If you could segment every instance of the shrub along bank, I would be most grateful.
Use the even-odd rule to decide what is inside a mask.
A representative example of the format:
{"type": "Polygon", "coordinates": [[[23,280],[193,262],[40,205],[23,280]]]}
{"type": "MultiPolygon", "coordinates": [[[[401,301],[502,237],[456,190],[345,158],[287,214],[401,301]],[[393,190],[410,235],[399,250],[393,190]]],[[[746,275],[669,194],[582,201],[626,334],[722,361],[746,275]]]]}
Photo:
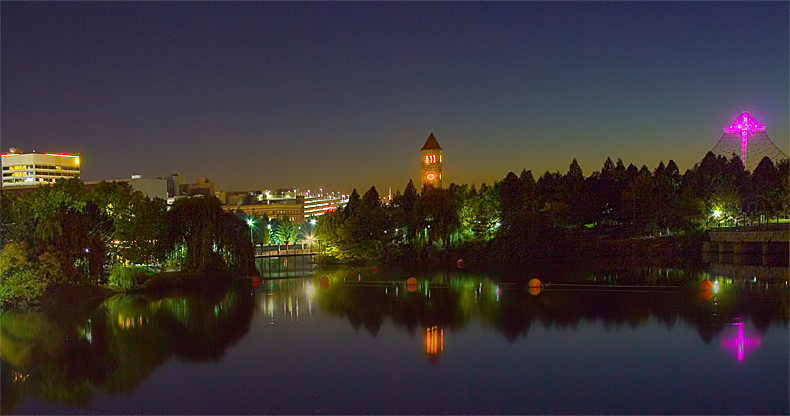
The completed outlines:
{"type": "Polygon", "coordinates": [[[0,300],[6,306],[23,306],[41,297],[52,286],[96,286],[109,285],[119,288],[129,288],[146,280],[147,269],[184,271],[190,276],[196,276],[207,270],[226,269],[244,272],[254,270],[253,250],[247,226],[243,219],[224,211],[216,197],[194,197],[179,199],[168,209],[164,200],[147,198],[124,182],[102,182],[90,190],[76,177],[36,188],[33,192],[17,195],[8,190],[0,192],[0,300]]]}

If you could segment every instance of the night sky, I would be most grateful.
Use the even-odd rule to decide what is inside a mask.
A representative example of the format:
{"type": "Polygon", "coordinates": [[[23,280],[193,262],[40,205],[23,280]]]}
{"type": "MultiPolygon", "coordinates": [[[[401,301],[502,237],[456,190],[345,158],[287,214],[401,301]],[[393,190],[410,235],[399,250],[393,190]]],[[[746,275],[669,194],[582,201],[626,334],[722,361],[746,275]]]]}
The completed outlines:
{"type": "Polygon", "coordinates": [[[375,185],[381,194],[403,188],[410,178],[419,183],[420,149],[432,131],[444,149],[444,182],[477,184],[501,179],[510,171],[532,170],[536,178],[547,170],[566,172],[571,159],[577,158],[586,176],[600,168],[607,156],[652,168],[673,158],[684,173],[718,142],[724,128],[745,109],[766,126],[769,137],[789,155],[789,2],[708,2],[350,3],[188,2],[166,3],[98,2],[1,2],[0,11],[1,148],[21,147],[23,151],[80,153],[84,180],[127,178],[134,173],[156,178],[180,171],[190,182],[203,175],[217,184],[218,190],[249,190],[281,187],[322,188],[346,192],[375,185]]]}

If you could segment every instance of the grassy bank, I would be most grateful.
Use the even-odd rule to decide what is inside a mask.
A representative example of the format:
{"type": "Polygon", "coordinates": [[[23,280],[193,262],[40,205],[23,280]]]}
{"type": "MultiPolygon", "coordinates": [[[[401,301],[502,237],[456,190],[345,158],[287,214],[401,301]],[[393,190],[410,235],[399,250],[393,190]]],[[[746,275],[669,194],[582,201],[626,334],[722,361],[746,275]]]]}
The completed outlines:
{"type": "Polygon", "coordinates": [[[2,311],[21,310],[56,311],[94,308],[110,297],[119,294],[141,294],[159,296],[168,296],[172,295],[210,293],[226,290],[236,275],[226,270],[220,270],[208,269],[201,272],[194,272],[172,271],[155,273],[148,271],[143,272],[138,268],[129,268],[130,270],[116,272],[113,284],[99,285],[88,285],[68,284],[50,285],[42,295],[28,302],[16,304],[9,302],[2,303],[2,311]],[[122,280],[126,282],[126,288],[118,285],[122,280]],[[121,275],[125,279],[117,279],[121,275]]]}

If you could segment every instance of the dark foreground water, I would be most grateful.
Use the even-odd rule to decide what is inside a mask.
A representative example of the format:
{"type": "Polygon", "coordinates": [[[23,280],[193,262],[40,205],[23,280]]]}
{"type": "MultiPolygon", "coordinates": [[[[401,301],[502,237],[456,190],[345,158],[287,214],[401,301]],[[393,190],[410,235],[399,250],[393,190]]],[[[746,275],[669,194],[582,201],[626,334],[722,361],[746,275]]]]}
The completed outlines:
{"type": "Polygon", "coordinates": [[[239,280],[226,294],[157,298],[130,296],[112,298],[96,309],[45,314],[1,314],[2,413],[245,414],[397,413],[620,414],[788,414],[788,290],[786,281],[736,278],[704,272],[644,268],[603,271],[592,266],[542,265],[483,271],[444,270],[341,269],[319,270],[311,277],[261,281],[257,287],[249,280],[239,280]],[[699,282],[707,278],[718,282],[712,290],[700,290],[699,282]],[[525,281],[538,277],[546,286],[530,289],[525,281]]]}

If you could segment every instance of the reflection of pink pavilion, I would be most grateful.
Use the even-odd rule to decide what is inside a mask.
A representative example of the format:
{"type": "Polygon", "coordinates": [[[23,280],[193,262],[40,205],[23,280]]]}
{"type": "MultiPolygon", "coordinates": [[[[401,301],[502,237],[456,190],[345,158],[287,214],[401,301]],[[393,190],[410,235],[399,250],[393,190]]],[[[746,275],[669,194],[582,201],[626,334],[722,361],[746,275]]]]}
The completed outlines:
{"type": "Polygon", "coordinates": [[[766,126],[757,122],[748,112],[744,112],[734,120],[731,125],[725,127],[721,138],[711,151],[715,154],[730,158],[734,155],[739,155],[746,169],[752,171],[766,155],[775,163],[789,157],[773,143],[766,133],[766,126]]]}
{"type": "Polygon", "coordinates": [[[743,322],[735,322],[733,325],[737,326],[737,336],[730,338],[722,338],[720,343],[721,347],[733,351],[739,362],[743,360],[747,354],[761,345],[761,340],[759,336],[749,336],[747,337],[744,335],[743,322]]]}

